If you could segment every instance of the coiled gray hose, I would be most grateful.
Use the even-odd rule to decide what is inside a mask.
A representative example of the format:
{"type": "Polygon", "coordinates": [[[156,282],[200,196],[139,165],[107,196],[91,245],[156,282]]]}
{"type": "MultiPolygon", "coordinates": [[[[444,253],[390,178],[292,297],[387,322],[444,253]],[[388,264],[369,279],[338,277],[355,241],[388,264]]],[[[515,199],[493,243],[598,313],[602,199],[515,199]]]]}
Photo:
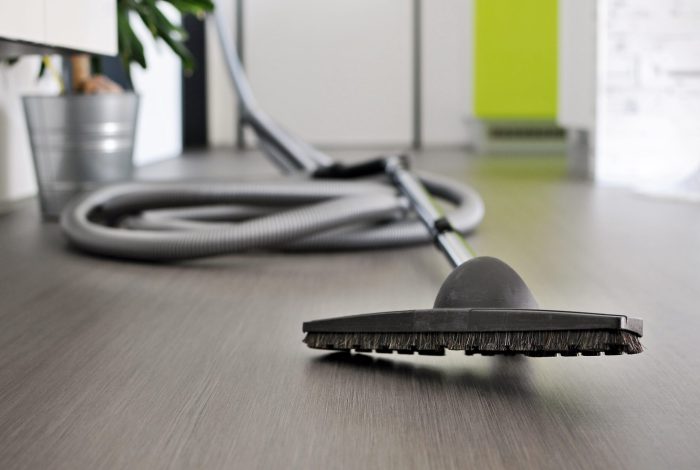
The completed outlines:
{"type": "MultiPolygon", "coordinates": [[[[431,242],[431,235],[422,223],[414,217],[409,203],[392,185],[369,181],[307,180],[287,180],[267,182],[211,183],[133,183],[104,187],[79,199],[62,211],[61,222],[63,231],[72,244],[85,251],[100,255],[140,260],[169,261],[261,250],[345,250],[396,247],[431,242]]],[[[287,132],[259,108],[220,10],[215,8],[213,17],[224,59],[241,108],[242,118],[256,132],[265,154],[285,171],[311,173],[335,163],[331,158],[287,132]]],[[[484,212],[482,199],[468,186],[427,174],[420,177],[429,193],[454,205],[447,215],[453,227],[461,233],[471,232],[480,223],[484,212]]]]}
{"type": "MultiPolygon", "coordinates": [[[[429,242],[432,238],[422,223],[413,217],[408,203],[393,186],[372,181],[302,180],[288,180],[264,182],[208,183],[129,183],[106,187],[79,198],[64,210],[61,217],[61,228],[71,243],[80,249],[94,254],[138,260],[171,261],[251,251],[278,250],[320,251],[399,247],[429,242]]],[[[431,194],[455,206],[446,214],[453,226],[462,233],[471,232],[480,222],[484,213],[483,203],[477,192],[467,186],[431,175],[421,174],[421,180],[431,194]]]]}

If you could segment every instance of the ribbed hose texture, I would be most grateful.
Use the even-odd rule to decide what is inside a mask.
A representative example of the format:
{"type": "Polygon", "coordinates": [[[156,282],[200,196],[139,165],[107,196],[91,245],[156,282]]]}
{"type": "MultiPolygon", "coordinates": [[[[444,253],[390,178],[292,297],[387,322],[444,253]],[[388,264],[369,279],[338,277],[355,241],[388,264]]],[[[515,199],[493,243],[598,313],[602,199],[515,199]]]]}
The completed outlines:
{"type": "MultiPolygon", "coordinates": [[[[425,227],[413,217],[407,201],[390,185],[371,181],[356,182],[309,180],[281,180],[264,182],[198,183],[131,183],[106,187],[81,197],[65,209],[61,217],[61,226],[68,240],[79,249],[99,255],[147,261],[171,261],[252,251],[291,250],[315,251],[384,248],[411,245],[429,242],[431,237],[425,227]]],[[[431,193],[455,206],[447,215],[458,232],[469,233],[480,223],[484,212],[483,204],[477,193],[468,186],[429,175],[421,175],[421,179],[431,193]]]]}

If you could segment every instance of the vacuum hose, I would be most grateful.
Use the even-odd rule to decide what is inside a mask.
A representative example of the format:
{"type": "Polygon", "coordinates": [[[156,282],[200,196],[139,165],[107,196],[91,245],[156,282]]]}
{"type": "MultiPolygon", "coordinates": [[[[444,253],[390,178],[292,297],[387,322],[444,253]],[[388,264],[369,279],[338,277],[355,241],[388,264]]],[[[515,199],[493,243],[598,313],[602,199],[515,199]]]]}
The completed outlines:
{"type": "MultiPolygon", "coordinates": [[[[391,185],[373,181],[353,181],[289,179],[279,181],[223,183],[128,183],[104,187],[77,199],[62,212],[61,221],[62,230],[71,243],[80,249],[94,254],[145,261],[171,261],[252,251],[278,250],[297,251],[347,250],[397,247],[432,242],[431,235],[410,209],[408,200],[391,185]]],[[[471,187],[431,175],[421,174],[420,179],[431,194],[452,204],[455,208],[446,214],[454,228],[461,233],[471,232],[480,222],[484,213],[483,201],[471,187]]]]}
{"type": "MultiPolygon", "coordinates": [[[[263,152],[285,172],[306,175],[272,182],[200,183],[175,182],[167,183],[129,183],[105,187],[80,198],[64,209],[61,218],[61,226],[69,241],[82,250],[100,255],[140,260],[160,261],[177,260],[261,250],[344,250],[397,247],[435,241],[448,248],[449,234],[434,231],[432,216],[422,222],[416,217],[415,200],[388,181],[320,179],[337,177],[350,178],[385,172],[377,162],[346,167],[335,162],[327,155],[288,132],[265,113],[257,104],[221,10],[216,8],[211,17],[216,28],[224,60],[239,103],[242,121],[256,133],[263,152]]],[[[451,204],[454,208],[446,214],[449,224],[443,220],[439,230],[455,230],[463,234],[472,231],[481,221],[484,211],[482,200],[469,186],[423,173],[419,178],[428,193],[451,204]]],[[[413,176],[404,174],[404,179],[413,180],[413,187],[420,186],[413,176]]],[[[424,220],[427,213],[416,211],[424,220]]],[[[414,193],[424,191],[419,188],[407,193],[414,193]]]]}

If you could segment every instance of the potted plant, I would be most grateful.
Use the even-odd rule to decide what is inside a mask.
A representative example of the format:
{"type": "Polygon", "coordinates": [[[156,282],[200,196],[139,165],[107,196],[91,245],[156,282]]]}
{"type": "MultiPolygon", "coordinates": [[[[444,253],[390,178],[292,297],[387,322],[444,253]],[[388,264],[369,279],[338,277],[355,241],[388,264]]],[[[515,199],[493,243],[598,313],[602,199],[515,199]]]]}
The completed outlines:
{"type": "MultiPolygon", "coordinates": [[[[39,197],[43,215],[49,219],[57,217],[63,207],[75,194],[100,184],[130,179],[133,171],[133,151],[139,103],[138,94],[133,91],[130,71],[132,63],[148,68],[143,45],[133,30],[130,20],[139,20],[143,22],[155,40],[163,41],[181,59],[185,73],[193,70],[195,61],[185,45],[187,35],[183,28],[171,21],[162,8],[167,3],[183,15],[195,14],[200,18],[214,7],[212,0],[117,0],[118,14],[118,53],[127,77],[128,85],[125,89],[99,73],[95,66],[99,61],[86,54],[73,55],[67,62],[71,78],[71,87],[61,85],[62,93],[56,96],[24,96],[23,101],[39,189],[39,197]]],[[[42,67],[61,81],[60,74],[53,69],[49,59],[45,58],[42,67]]]]}

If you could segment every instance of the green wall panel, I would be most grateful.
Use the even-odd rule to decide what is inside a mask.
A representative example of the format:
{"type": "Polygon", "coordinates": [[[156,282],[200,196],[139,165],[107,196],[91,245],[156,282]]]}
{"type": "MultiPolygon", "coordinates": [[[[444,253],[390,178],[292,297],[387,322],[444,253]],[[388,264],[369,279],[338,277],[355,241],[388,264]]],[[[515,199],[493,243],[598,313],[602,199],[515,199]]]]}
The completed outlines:
{"type": "Polygon", "coordinates": [[[537,119],[552,120],[556,117],[557,101],[557,0],[475,0],[475,115],[483,119],[537,119]]]}

